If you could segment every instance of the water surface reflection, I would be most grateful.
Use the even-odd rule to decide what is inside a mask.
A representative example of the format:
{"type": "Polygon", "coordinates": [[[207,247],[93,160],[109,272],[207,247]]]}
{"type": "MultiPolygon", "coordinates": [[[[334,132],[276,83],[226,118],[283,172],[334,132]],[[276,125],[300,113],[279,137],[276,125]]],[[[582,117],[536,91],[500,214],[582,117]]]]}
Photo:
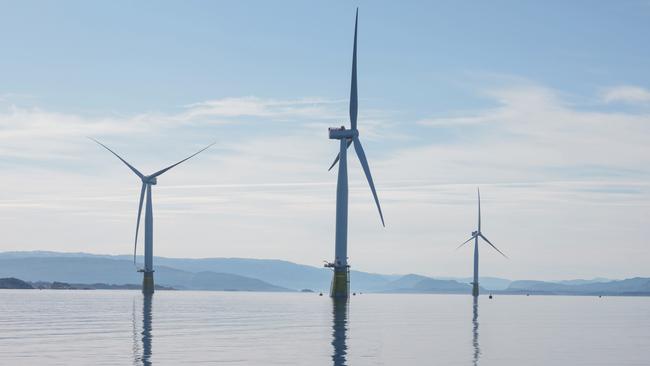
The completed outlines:
{"type": "Polygon", "coordinates": [[[0,365],[58,365],[73,366],[104,365],[275,365],[290,366],[353,365],[471,365],[475,363],[481,366],[558,365],[648,365],[647,351],[650,347],[650,297],[621,297],[602,299],[587,297],[544,296],[534,297],[500,295],[496,301],[482,296],[474,310],[471,296],[447,295],[375,294],[356,298],[348,305],[335,307],[329,298],[297,293],[261,293],[160,291],[146,301],[139,292],[124,290],[65,291],[53,290],[0,290],[0,365]]]}
{"type": "Polygon", "coordinates": [[[134,304],[133,316],[134,342],[133,348],[134,356],[134,365],[138,365],[151,366],[152,346],[152,310],[153,294],[144,294],[142,298],[142,331],[139,338],[137,335],[136,326],[135,301],[134,304]]]}
{"type": "Polygon", "coordinates": [[[473,365],[478,365],[478,361],[481,353],[479,343],[479,335],[478,331],[479,327],[478,318],[478,297],[474,295],[473,300],[473,308],[472,329],[473,337],[472,341],[473,347],[473,365]]]}
{"type": "Polygon", "coordinates": [[[332,299],[333,309],[332,316],[333,314],[332,331],[332,341],[331,343],[333,347],[332,361],[334,366],[343,366],[347,365],[347,345],[346,341],[347,335],[347,320],[348,304],[347,300],[332,299]]]}

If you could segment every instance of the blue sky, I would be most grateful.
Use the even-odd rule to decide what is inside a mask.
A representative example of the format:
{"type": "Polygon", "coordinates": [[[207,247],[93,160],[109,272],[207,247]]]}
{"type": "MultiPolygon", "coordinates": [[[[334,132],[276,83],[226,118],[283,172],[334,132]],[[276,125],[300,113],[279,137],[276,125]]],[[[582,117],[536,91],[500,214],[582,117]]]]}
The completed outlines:
{"type": "Polygon", "coordinates": [[[84,138],[89,135],[101,139],[144,171],[155,171],[214,140],[216,147],[162,177],[155,191],[156,255],[199,257],[222,256],[281,258],[316,265],[333,255],[335,175],[326,171],[338,147],[326,137],[326,127],[346,124],[354,11],[359,5],[359,126],[388,223],[382,230],[357,162],[351,163],[350,260],[354,268],[371,271],[441,275],[469,275],[471,253],[452,250],[473,228],[475,186],[481,185],[485,199],[485,230],[491,240],[514,259],[506,261],[484,250],[482,273],[519,278],[554,278],[646,275],[650,247],[645,234],[650,212],[650,150],[646,141],[650,132],[650,50],[645,45],[650,34],[650,1],[603,2],[579,1],[409,2],[369,1],[350,2],[258,1],[218,2],[0,2],[0,163],[4,185],[0,198],[0,250],[51,250],[129,253],[133,234],[139,182],[112,157],[84,138]]]}
{"type": "Polygon", "coordinates": [[[650,77],[646,62],[650,53],[645,45],[650,4],[646,1],[607,2],[575,1],[531,2],[527,1],[465,2],[350,2],[252,1],[230,2],[108,2],[101,5],[82,1],[57,3],[24,1],[3,3],[1,40],[8,56],[1,59],[3,87],[15,93],[32,95],[45,105],[77,111],[140,112],[144,110],[166,110],[200,100],[245,95],[275,98],[293,98],[306,95],[340,98],[346,89],[348,63],[350,20],[344,14],[353,13],[355,5],[361,6],[360,61],[365,66],[359,76],[365,87],[363,97],[388,108],[415,114],[439,113],[484,103],[466,84],[479,75],[489,74],[521,76],[563,91],[591,97],[595,88],[617,84],[647,84],[650,77]]]}

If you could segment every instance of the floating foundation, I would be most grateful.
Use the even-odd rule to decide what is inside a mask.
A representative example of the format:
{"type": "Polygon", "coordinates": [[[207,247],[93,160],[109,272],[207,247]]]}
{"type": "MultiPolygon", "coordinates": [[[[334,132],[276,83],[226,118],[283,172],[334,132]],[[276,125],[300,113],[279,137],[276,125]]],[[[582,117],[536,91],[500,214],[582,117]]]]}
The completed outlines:
{"type": "Polygon", "coordinates": [[[153,271],[143,271],[143,275],[142,292],[145,294],[153,294],[154,292],[154,282],[153,271]]]}
{"type": "Polygon", "coordinates": [[[330,296],[333,298],[348,298],[350,293],[350,280],[349,265],[344,267],[334,267],[333,276],[331,285],[330,296]]]}

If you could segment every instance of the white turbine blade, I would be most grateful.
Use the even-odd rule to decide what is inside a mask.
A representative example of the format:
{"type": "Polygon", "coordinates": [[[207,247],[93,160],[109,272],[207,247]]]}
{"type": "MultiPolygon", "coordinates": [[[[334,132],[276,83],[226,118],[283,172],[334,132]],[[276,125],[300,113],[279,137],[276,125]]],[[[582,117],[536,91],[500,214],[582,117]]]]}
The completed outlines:
{"type": "Polygon", "coordinates": [[[498,252],[503,256],[506,258],[509,258],[495,246],[482,234],[479,234],[479,236],[483,239],[498,252]]]}
{"type": "Polygon", "coordinates": [[[353,53],[352,70],[351,85],[349,113],[350,117],[351,127],[352,131],[357,129],[358,96],[357,95],[357,34],[358,12],[358,8],[357,8],[355,20],[355,27],[354,38],[353,53]]]}
{"type": "MultiPolygon", "coordinates": [[[[330,171],[338,162],[340,158],[340,152],[336,157],[334,161],[330,167],[329,167],[328,171],[330,171]]],[[[347,148],[349,148],[352,143],[351,139],[347,144],[347,148]]]]}
{"type": "Polygon", "coordinates": [[[138,177],[142,178],[145,176],[141,173],[135,168],[127,162],[125,160],[112,150],[97,140],[89,137],[89,139],[95,142],[103,147],[113,154],[119,159],[133,171],[138,177]]]}
{"type": "Polygon", "coordinates": [[[139,202],[139,206],[137,218],[135,237],[134,246],[134,265],[136,264],[137,242],[138,238],[139,226],[141,215],[142,208],[145,194],[146,186],[146,185],[143,181],[139,202]]]}
{"type": "Polygon", "coordinates": [[[481,225],[481,216],[480,199],[480,190],[477,186],[478,207],[478,230],[480,233],[481,225]]]}
{"type": "Polygon", "coordinates": [[[167,171],[180,164],[184,162],[202,152],[214,145],[216,142],[209,145],[195,153],[188,157],[178,162],[151,175],[150,177],[156,177],[161,175],[167,171]]]}
{"type": "Polygon", "coordinates": [[[360,141],[356,135],[353,139],[355,149],[369,184],[376,204],[378,209],[382,224],[385,227],[384,219],[376,191],[366,157],[362,147],[360,141]]]}
{"type": "Polygon", "coordinates": [[[476,237],[474,236],[472,236],[456,248],[456,250],[460,249],[462,247],[476,237]]]}

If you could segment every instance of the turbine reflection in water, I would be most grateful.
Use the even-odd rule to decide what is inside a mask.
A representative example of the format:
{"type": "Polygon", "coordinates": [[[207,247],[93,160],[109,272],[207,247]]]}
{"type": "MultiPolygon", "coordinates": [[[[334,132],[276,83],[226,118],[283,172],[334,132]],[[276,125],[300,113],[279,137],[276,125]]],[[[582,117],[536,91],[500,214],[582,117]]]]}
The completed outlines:
{"type": "Polygon", "coordinates": [[[481,353],[480,349],[478,336],[479,336],[478,330],[479,326],[478,319],[478,297],[474,295],[473,300],[473,316],[472,320],[473,328],[472,326],[473,332],[473,338],[472,342],[473,346],[473,365],[478,365],[478,361],[481,353]]]}
{"type": "Polygon", "coordinates": [[[331,343],[333,347],[332,361],[334,366],[343,366],[347,365],[346,361],[347,353],[347,345],[346,341],[347,335],[347,318],[348,304],[347,299],[337,299],[332,299],[333,307],[332,339],[331,343]]]}
{"type": "Polygon", "coordinates": [[[135,305],[134,308],[133,315],[134,339],[133,337],[134,344],[133,348],[134,356],[134,365],[140,365],[151,366],[152,346],[152,304],[153,294],[143,294],[142,321],[142,326],[141,339],[138,339],[136,331],[136,326],[135,305]],[[142,344],[140,348],[140,340],[142,344]]]}

